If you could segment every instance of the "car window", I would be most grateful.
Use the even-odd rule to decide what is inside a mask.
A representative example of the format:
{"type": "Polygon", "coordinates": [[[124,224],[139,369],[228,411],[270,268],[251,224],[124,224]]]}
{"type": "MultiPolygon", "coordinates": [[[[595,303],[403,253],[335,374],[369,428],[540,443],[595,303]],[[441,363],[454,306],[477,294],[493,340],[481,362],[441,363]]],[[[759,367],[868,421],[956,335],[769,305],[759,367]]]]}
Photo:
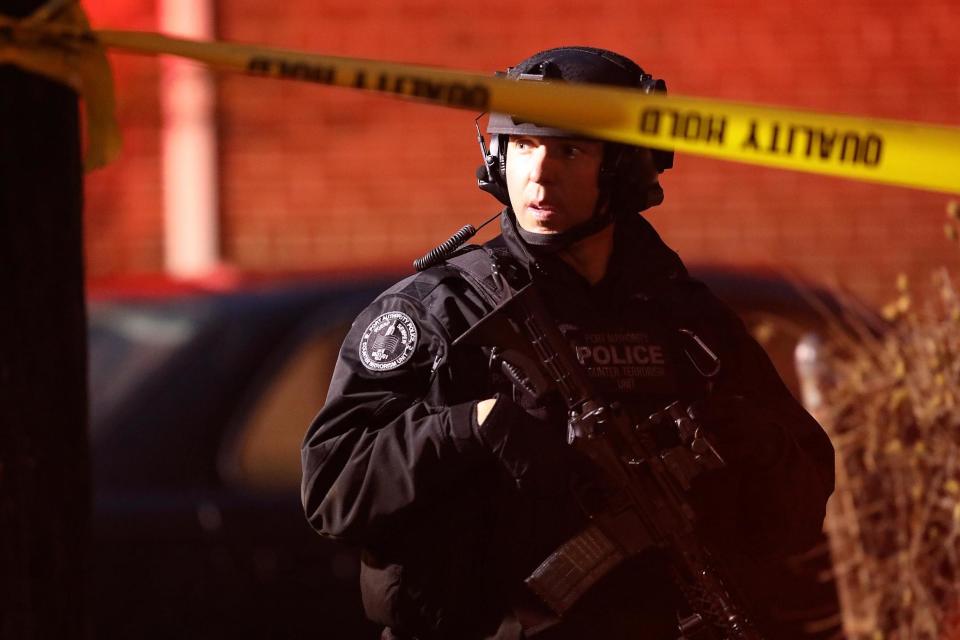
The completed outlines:
{"type": "Polygon", "coordinates": [[[210,321],[210,309],[202,303],[187,301],[175,303],[161,303],[117,301],[91,303],[88,312],[88,335],[89,355],[88,364],[92,435],[96,437],[116,409],[157,370],[187,346],[210,321]]]}
{"type": "Polygon", "coordinates": [[[240,425],[238,437],[227,460],[228,480],[245,488],[255,491],[287,490],[299,487],[301,471],[300,462],[300,446],[308,426],[324,402],[340,346],[350,325],[345,323],[332,329],[327,328],[313,334],[290,353],[279,367],[272,367],[269,380],[240,425]]]}

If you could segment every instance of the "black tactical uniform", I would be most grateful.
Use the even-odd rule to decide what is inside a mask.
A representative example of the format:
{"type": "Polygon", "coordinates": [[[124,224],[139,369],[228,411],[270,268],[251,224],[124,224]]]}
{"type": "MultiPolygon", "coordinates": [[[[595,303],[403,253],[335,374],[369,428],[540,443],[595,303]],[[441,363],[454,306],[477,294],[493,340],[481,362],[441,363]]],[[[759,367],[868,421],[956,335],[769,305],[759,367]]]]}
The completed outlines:
{"type": "MultiPolygon", "coordinates": [[[[488,353],[478,348],[451,349],[452,341],[484,316],[496,302],[489,281],[477,282],[462,266],[494,258],[517,286],[534,278],[557,323],[601,393],[622,402],[637,421],[675,400],[694,405],[707,397],[741,397],[758,440],[777,445],[702,478],[694,493],[705,538],[737,563],[778,556],[807,548],[817,538],[833,483],[833,449],[822,430],[791,397],[766,356],[735,315],[696,280],[689,278],[682,263],[640,215],[619,217],[610,267],[602,281],[592,286],[557,257],[530,254],[509,208],[501,218],[502,235],[486,245],[400,282],[383,294],[356,319],[343,345],[325,406],[309,429],[303,449],[303,499],[309,522],[321,533],[365,548],[362,585],[367,613],[402,638],[527,638],[546,612],[523,585],[523,579],[558,546],[586,524],[568,489],[594,471],[565,443],[563,408],[555,402],[537,403],[488,367],[488,353]],[[711,381],[688,353],[678,333],[681,328],[694,332],[719,358],[722,369],[711,381]],[[476,402],[499,397],[480,434],[476,420],[476,402]],[[536,416],[548,432],[511,429],[521,413],[536,416]]],[[[675,638],[678,601],[661,554],[652,551],[625,562],[579,602],[561,623],[533,636],[543,638],[675,638]]]]}

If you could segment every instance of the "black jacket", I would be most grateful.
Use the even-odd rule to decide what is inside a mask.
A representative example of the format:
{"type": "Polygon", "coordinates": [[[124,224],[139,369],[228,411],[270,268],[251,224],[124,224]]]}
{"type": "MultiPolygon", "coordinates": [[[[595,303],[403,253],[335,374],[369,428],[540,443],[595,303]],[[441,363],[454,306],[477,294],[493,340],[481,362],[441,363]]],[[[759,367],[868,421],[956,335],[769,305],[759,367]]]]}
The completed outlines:
{"type": "MultiPolygon", "coordinates": [[[[517,397],[509,382],[488,371],[488,355],[479,349],[451,349],[451,342],[491,310],[491,301],[456,270],[443,266],[409,277],[385,292],[356,319],[343,345],[325,405],[309,429],[303,448],[303,502],[309,522],[321,534],[365,547],[362,580],[367,614],[406,638],[517,638],[539,606],[521,582],[550,552],[584,526],[584,518],[562,489],[543,491],[509,479],[490,447],[477,437],[475,402],[498,394],[517,397]]],[[[788,435],[777,464],[721,471],[695,489],[705,535],[733,556],[774,557],[808,548],[820,533],[826,501],[833,488],[833,450],[824,433],[787,391],[763,350],[748,334],[741,321],[700,283],[688,277],[682,263],[641,216],[617,223],[613,256],[605,279],[592,287],[559,259],[532,257],[517,234],[509,209],[502,218],[502,235],[487,245],[497,253],[508,254],[520,280],[535,278],[562,329],[601,392],[624,402],[636,416],[644,416],[676,399],[688,404],[704,397],[706,382],[675,346],[676,328],[690,328],[719,355],[723,367],[712,392],[744,396],[771,420],[767,426],[788,435]]],[[[653,552],[626,562],[580,603],[562,623],[536,637],[674,638],[676,600],[662,556],[653,552]]],[[[494,410],[484,432],[509,433],[494,410]]],[[[589,473],[571,453],[570,473],[589,473]]],[[[548,419],[556,408],[529,408],[548,419]]],[[[564,437],[562,420],[555,418],[557,442],[564,437]]]]}

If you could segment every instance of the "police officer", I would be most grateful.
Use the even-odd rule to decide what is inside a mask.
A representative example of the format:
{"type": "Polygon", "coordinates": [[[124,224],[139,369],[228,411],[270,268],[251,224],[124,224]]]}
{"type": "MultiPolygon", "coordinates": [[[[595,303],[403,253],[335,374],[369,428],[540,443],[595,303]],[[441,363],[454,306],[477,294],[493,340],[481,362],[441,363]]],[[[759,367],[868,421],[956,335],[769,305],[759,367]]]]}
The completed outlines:
{"type": "MultiPolygon", "coordinates": [[[[303,449],[303,501],[308,520],[319,533],[364,548],[360,582],[367,616],[386,627],[383,638],[628,638],[673,639],[685,607],[664,554],[652,549],[621,562],[559,619],[523,583],[535,568],[588,524],[573,489],[596,480],[597,470],[566,443],[564,409],[554,396],[532,394],[490,366],[489,349],[452,347],[453,341],[487,314],[508,291],[534,280],[563,334],[599,392],[620,402],[638,421],[679,399],[708,431],[728,466],[705,475],[691,490],[702,538],[735,564],[766,562],[807,548],[817,539],[833,482],[833,449],[822,430],[791,397],[764,353],[734,314],[693,278],[639,212],[663,201],[658,175],[672,166],[672,154],[588,139],[502,114],[491,114],[487,131],[492,136],[485,166],[478,171],[482,188],[507,205],[500,218],[502,234],[481,248],[461,252],[389,288],[356,319],[342,347],[325,405],[308,430],[303,449]]],[[[537,53],[509,70],[506,77],[521,81],[585,82],[660,91],[666,87],[622,55],[587,47],[563,47],[537,53]]]]}

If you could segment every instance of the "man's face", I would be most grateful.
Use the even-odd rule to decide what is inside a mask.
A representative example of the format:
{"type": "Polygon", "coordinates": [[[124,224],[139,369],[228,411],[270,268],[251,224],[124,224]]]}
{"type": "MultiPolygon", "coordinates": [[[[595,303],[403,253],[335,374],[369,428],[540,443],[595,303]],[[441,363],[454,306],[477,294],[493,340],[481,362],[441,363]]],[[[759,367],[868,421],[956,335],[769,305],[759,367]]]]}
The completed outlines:
{"type": "Polygon", "coordinates": [[[599,170],[603,157],[603,143],[597,141],[567,138],[543,137],[528,135],[511,135],[507,149],[506,178],[511,204],[521,227],[528,231],[547,234],[564,232],[590,219],[599,194],[598,181],[599,170]]]}

